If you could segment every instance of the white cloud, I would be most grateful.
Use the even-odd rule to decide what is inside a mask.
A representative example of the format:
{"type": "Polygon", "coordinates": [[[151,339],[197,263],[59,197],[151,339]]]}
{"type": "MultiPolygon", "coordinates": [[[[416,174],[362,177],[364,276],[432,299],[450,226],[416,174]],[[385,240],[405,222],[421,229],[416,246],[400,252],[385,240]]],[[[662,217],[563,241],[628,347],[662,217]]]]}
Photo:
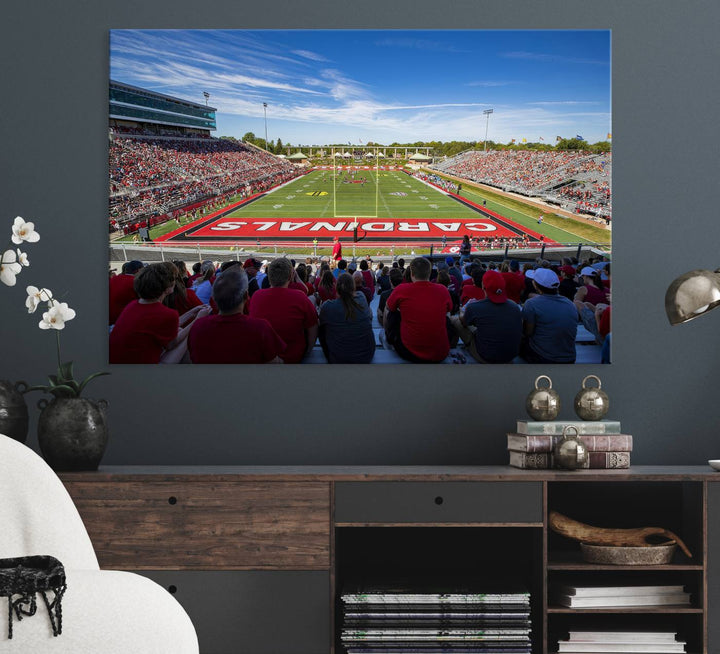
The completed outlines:
{"type": "Polygon", "coordinates": [[[303,50],[293,50],[292,53],[303,58],[319,62],[325,62],[329,61],[327,58],[320,54],[311,51],[303,50]]]}
{"type": "Polygon", "coordinates": [[[499,54],[504,58],[527,60],[552,63],[566,63],[581,64],[604,65],[609,65],[609,61],[570,57],[560,55],[522,51],[512,51],[499,54]]]}
{"type": "Polygon", "coordinates": [[[562,105],[566,106],[571,105],[596,105],[600,103],[593,101],[538,101],[528,103],[529,105],[550,106],[558,106],[562,105]]]}
{"type": "Polygon", "coordinates": [[[507,81],[472,81],[466,83],[465,86],[476,87],[500,87],[514,84],[517,82],[507,81]]]}

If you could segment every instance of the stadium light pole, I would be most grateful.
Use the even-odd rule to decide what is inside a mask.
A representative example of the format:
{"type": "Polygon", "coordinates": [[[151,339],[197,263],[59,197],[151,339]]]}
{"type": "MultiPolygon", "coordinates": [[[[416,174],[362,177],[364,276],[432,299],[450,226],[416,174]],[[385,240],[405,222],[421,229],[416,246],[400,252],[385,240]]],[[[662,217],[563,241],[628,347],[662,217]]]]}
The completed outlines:
{"type": "Polygon", "coordinates": [[[208,92],[203,92],[203,96],[204,96],[206,102],[206,106],[208,106],[208,103],[210,95],[208,92]]]}
{"type": "Polygon", "coordinates": [[[486,115],[486,131],[484,143],[484,151],[486,151],[487,147],[487,139],[489,124],[489,117],[494,111],[494,109],[490,108],[492,109],[487,109],[483,111],[483,114],[486,115]]]}
{"type": "Polygon", "coordinates": [[[264,115],[265,133],[265,146],[266,152],[268,149],[268,145],[267,126],[267,117],[266,112],[267,106],[268,106],[266,102],[263,102],[264,115]]]}

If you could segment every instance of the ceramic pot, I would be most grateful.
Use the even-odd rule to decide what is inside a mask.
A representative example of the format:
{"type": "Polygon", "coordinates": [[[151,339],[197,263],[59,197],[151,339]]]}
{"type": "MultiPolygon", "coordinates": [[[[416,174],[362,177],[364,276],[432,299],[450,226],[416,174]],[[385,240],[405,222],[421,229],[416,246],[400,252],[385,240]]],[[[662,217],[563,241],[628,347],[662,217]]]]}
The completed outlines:
{"type": "Polygon", "coordinates": [[[28,409],[23,394],[28,388],[26,382],[20,382],[0,381],[0,433],[23,443],[27,440],[28,428],[28,409]]]}
{"type": "Polygon", "coordinates": [[[106,449],[108,438],[108,433],[105,410],[109,404],[104,400],[95,401],[83,398],[56,398],[49,402],[43,398],[37,403],[41,411],[38,424],[38,436],[41,453],[46,462],[56,471],[88,471],[97,469],[106,449]]]}

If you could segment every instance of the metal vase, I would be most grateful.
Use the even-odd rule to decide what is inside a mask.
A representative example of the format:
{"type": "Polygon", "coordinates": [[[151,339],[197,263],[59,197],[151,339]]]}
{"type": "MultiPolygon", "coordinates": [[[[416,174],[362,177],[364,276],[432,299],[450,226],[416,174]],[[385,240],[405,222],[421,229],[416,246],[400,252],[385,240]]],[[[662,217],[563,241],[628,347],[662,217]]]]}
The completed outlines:
{"type": "Polygon", "coordinates": [[[108,432],[105,412],[108,404],[105,400],[95,401],[83,398],[55,398],[50,402],[42,398],[37,404],[41,411],[38,424],[38,436],[41,453],[46,462],[56,471],[88,471],[97,469],[106,449],[108,438],[108,432]]]}
{"type": "Polygon", "coordinates": [[[526,399],[526,410],[528,414],[533,420],[540,421],[551,421],[555,419],[559,413],[561,405],[559,395],[556,391],[552,389],[552,381],[547,375],[542,375],[537,377],[534,384],[535,388],[529,394],[526,399]],[[547,380],[548,384],[547,388],[541,388],[539,384],[540,380],[547,380]]]}
{"type": "Polygon", "coordinates": [[[2,380],[0,384],[0,433],[20,442],[24,443],[27,439],[29,418],[27,405],[23,393],[28,389],[26,382],[13,382],[2,380]]]}
{"type": "Polygon", "coordinates": [[[588,461],[588,453],[585,444],[580,440],[578,428],[569,425],[564,428],[562,438],[554,447],[554,460],[555,466],[561,468],[569,470],[573,470],[584,467],[588,461]],[[571,430],[575,432],[574,435],[570,435],[571,430]]]}
{"type": "Polygon", "coordinates": [[[596,421],[602,419],[607,413],[609,409],[609,399],[606,393],[601,390],[601,379],[595,375],[587,375],[582,382],[582,388],[577,394],[574,401],[574,408],[577,415],[583,420],[596,421]],[[595,379],[598,384],[596,388],[586,386],[586,382],[591,379],[595,379]]]}

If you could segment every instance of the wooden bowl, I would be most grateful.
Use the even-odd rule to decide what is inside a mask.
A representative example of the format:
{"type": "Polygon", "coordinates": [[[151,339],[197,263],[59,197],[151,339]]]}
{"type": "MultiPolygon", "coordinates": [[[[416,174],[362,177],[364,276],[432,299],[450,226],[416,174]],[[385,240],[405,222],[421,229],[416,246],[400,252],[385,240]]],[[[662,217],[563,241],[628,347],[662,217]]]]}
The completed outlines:
{"type": "Polygon", "coordinates": [[[614,565],[661,565],[670,563],[677,547],[677,543],[671,542],[666,544],[642,546],[611,546],[593,545],[585,543],[580,543],[583,560],[590,563],[614,565]]]}

